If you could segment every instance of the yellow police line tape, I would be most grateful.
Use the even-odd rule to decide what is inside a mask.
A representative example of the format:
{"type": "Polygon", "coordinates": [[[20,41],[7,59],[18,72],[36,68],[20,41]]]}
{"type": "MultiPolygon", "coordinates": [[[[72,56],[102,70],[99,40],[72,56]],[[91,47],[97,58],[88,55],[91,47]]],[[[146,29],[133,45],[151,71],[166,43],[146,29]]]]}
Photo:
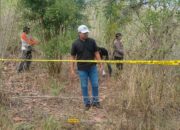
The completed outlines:
{"type": "Polygon", "coordinates": [[[45,59],[33,59],[29,60],[25,59],[2,59],[4,58],[0,59],[0,61],[5,61],[18,62],[25,61],[40,62],[84,62],[99,63],[106,63],[115,64],[119,63],[130,64],[149,64],[164,65],[168,65],[179,66],[180,64],[180,60],[63,60],[51,59],[53,60],[45,59]]]}

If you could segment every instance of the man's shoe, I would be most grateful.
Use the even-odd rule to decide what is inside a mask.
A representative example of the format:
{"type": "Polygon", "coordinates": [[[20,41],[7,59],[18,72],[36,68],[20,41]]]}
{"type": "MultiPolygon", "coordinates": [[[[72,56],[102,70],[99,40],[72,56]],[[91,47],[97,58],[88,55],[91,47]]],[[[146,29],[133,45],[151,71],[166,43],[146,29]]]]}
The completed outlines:
{"type": "Polygon", "coordinates": [[[93,103],[92,106],[98,108],[102,108],[99,102],[95,103],[93,103]]]}
{"type": "Polygon", "coordinates": [[[90,104],[86,104],[85,107],[85,109],[86,111],[90,109],[91,105],[90,104]]]}

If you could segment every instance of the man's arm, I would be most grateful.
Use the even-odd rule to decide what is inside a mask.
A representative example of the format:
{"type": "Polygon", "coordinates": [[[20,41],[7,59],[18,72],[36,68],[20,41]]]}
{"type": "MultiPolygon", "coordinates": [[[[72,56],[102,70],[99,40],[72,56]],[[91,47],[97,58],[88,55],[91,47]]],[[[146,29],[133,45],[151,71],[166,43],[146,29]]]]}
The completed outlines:
{"type": "MultiPolygon", "coordinates": [[[[101,60],[101,59],[100,55],[98,51],[96,51],[95,54],[95,59],[97,60],[101,60]]],[[[102,67],[102,63],[98,63],[100,66],[100,70],[102,67]]]]}
{"type": "Polygon", "coordinates": [[[21,39],[28,43],[30,45],[34,45],[38,43],[38,42],[31,38],[29,39],[25,33],[24,32],[21,36],[21,39]]]}
{"type": "MultiPolygon", "coordinates": [[[[74,68],[75,66],[75,62],[72,62],[71,65],[71,73],[74,74],[75,74],[74,68]]],[[[75,56],[71,56],[71,60],[76,60],[76,57],[75,56]]]]}

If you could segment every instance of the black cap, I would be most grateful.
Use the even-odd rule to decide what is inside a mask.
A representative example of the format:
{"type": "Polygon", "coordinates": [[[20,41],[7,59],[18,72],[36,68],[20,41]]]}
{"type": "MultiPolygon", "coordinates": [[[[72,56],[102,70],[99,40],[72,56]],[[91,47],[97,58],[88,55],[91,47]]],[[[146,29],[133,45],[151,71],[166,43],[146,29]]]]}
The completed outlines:
{"type": "Polygon", "coordinates": [[[116,35],[116,37],[121,36],[123,35],[120,33],[116,33],[115,37],[116,35]]]}
{"type": "Polygon", "coordinates": [[[23,28],[23,32],[26,32],[30,30],[31,29],[27,26],[26,26],[24,27],[23,28]]]}

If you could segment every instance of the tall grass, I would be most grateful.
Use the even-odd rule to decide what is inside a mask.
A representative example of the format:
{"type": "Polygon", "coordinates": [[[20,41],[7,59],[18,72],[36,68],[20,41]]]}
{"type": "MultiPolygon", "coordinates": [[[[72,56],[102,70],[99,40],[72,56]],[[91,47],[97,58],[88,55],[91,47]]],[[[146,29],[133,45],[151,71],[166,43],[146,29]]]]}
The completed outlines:
{"type": "Polygon", "coordinates": [[[1,30],[0,37],[1,37],[0,42],[0,53],[1,57],[6,57],[10,55],[16,54],[18,50],[19,47],[20,49],[19,42],[19,38],[18,29],[19,21],[18,23],[19,17],[20,16],[16,15],[17,11],[17,6],[18,0],[12,1],[14,0],[10,0],[8,1],[2,0],[1,3],[1,7],[0,24],[1,22],[0,29],[1,30]]]}
{"type": "Polygon", "coordinates": [[[109,103],[109,108],[110,108],[116,105],[120,107],[122,111],[112,112],[112,120],[115,115],[121,115],[125,114],[125,123],[121,122],[122,126],[126,126],[126,129],[146,129],[144,130],[161,129],[167,130],[170,129],[178,129],[178,120],[177,116],[179,112],[179,91],[177,91],[177,88],[180,84],[176,82],[175,77],[176,73],[174,73],[175,68],[171,67],[156,66],[136,65],[132,67],[127,66],[121,76],[117,84],[120,84],[113,88],[116,92],[117,97],[116,102],[109,103]]]}
{"type": "MultiPolygon", "coordinates": [[[[129,65],[125,64],[123,71],[120,71],[118,76],[114,75],[110,89],[110,96],[103,103],[104,106],[109,115],[109,120],[114,125],[109,125],[108,129],[133,130],[131,129],[144,130],[151,130],[155,129],[159,130],[180,129],[178,124],[180,117],[179,118],[180,97],[180,93],[179,88],[180,84],[179,67],[155,65],[129,65]]],[[[152,35],[148,37],[143,30],[144,26],[138,19],[134,18],[134,20],[125,27],[118,25],[115,28],[113,24],[109,25],[111,28],[106,32],[114,32],[118,30],[123,34],[123,39],[122,39],[125,50],[125,59],[135,60],[144,59],[144,60],[148,59],[179,59],[180,55],[176,52],[180,49],[178,44],[179,40],[179,26],[174,23],[167,32],[171,32],[171,34],[167,34],[161,31],[164,29],[164,25],[158,24],[159,30],[152,32],[152,35]],[[157,43],[151,42],[155,39],[153,38],[156,37],[157,43]],[[159,46],[155,50],[153,49],[155,46],[159,46]],[[178,28],[173,29],[175,24],[178,28]],[[162,37],[157,37],[160,33],[162,37]]],[[[114,37],[109,35],[106,39],[109,41],[112,41],[114,37]]],[[[112,43],[110,42],[107,46],[110,51],[113,46],[112,43]]],[[[167,22],[167,25],[172,23],[173,19],[167,22]]],[[[114,67],[113,71],[115,74],[117,70],[114,67]]],[[[99,20],[103,22],[103,19],[99,20]]],[[[157,20],[163,20],[162,18],[157,20]]]]}

